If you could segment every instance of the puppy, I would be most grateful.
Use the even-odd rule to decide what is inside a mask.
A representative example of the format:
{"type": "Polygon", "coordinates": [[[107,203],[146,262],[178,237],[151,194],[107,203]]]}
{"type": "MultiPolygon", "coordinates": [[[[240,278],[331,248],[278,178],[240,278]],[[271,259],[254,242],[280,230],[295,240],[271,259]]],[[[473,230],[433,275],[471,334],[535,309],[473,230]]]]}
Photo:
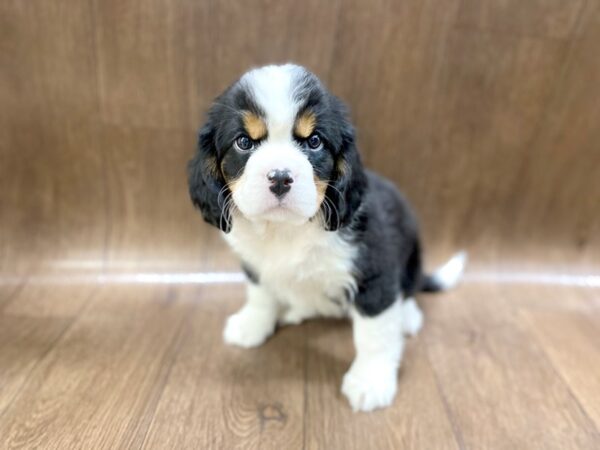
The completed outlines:
{"type": "Polygon", "coordinates": [[[190,197],[206,221],[222,230],[225,239],[240,258],[248,280],[246,304],[228,319],[224,331],[225,343],[245,347],[260,346],[275,330],[277,325],[297,324],[312,317],[351,317],[356,356],[342,383],[342,390],[354,410],[368,411],[390,405],[396,393],[397,373],[403,350],[403,334],[414,335],[420,330],[423,319],[413,297],[420,291],[439,291],[456,283],[463,269],[466,256],[459,254],[433,275],[423,275],[417,221],[407,202],[392,183],[363,168],[356,146],[354,130],[343,103],[327,91],[316,76],[304,68],[290,64],[279,66],[267,66],[249,71],[216,99],[200,132],[197,151],[188,168],[190,197]]]}

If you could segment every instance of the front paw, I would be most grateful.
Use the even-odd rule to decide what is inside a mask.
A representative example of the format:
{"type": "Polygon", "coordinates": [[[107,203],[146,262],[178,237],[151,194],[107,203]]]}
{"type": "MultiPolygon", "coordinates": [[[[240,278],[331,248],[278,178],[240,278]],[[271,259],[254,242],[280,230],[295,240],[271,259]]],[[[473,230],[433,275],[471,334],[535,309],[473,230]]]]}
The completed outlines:
{"type": "Polygon", "coordinates": [[[371,411],[378,408],[386,407],[392,404],[396,393],[397,385],[397,370],[394,364],[390,363],[386,363],[363,361],[361,362],[355,361],[349,371],[345,374],[342,385],[342,393],[346,396],[349,401],[351,406],[354,411],[371,411]]]}
{"type": "Polygon", "coordinates": [[[237,313],[230,316],[227,320],[223,334],[224,341],[228,344],[248,348],[259,346],[273,333],[275,325],[275,319],[272,313],[258,309],[243,309],[237,313]]]}

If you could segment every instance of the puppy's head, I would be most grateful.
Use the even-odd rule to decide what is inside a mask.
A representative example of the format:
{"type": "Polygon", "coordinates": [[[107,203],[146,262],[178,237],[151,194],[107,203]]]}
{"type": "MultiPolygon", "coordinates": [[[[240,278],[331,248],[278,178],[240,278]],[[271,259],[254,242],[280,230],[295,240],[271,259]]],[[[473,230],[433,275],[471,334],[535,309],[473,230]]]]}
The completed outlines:
{"type": "Polygon", "coordinates": [[[320,215],[326,229],[335,230],[348,224],[360,203],[366,180],[355,145],[353,128],[341,101],[326,91],[316,76],[298,65],[268,66],[248,72],[216,99],[208,114],[208,120],[201,130],[196,155],[190,162],[188,171],[190,194],[194,203],[201,211],[206,221],[227,232],[231,229],[233,207],[250,221],[266,221],[302,224],[320,215]]]}

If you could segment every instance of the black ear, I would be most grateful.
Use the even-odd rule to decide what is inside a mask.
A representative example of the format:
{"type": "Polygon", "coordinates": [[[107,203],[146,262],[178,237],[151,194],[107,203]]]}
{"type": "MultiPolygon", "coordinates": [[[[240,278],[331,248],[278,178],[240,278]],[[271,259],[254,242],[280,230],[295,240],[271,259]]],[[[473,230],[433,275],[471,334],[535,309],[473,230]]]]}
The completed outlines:
{"type": "Polygon", "coordinates": [[[332,175],[326,192],[327,202],[331,203],[325,216],[327,229],[332,232],[351,223],[353,216],[360,206],[367,182],[364,170],[355,142],[354,129],[347,117],[346,109],[339,99],[334,99],[340,112],[341,136],[341,147],[336,159],[332,175]]]}
{"type": "Polygon", "coordinates": [[[189,192],[192,202],[200,210],[205,221],[219,228],[226,233],[231,230],[231,218],[228,211],[224,207],[225,200],[230,193],[219,167],[215,139],[215,130],[213,125],[209,122],[200,130],[196,154],[188,164],[188,178],[189,192]]]}

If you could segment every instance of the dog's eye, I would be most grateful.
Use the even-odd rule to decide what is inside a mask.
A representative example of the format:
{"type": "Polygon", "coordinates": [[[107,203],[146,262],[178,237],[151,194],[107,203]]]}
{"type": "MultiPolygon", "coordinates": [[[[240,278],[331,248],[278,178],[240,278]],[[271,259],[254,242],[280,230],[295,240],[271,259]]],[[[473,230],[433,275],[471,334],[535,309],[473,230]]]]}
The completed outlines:
{"type": "Polygon", "coordinates": [[[322,146],[322,142],[320,137],[316,134],[312,134],[307,140],[308,145],[311,149],[315,150],[319,150],[322,146]]]}
{"type": "Polygon", "coordinates": [[[252,150],[254,146],[254,142],[247,136],[243,135],[238,137],[235,141],[235,147],[240,151],[247,151],[252,150]]]}

